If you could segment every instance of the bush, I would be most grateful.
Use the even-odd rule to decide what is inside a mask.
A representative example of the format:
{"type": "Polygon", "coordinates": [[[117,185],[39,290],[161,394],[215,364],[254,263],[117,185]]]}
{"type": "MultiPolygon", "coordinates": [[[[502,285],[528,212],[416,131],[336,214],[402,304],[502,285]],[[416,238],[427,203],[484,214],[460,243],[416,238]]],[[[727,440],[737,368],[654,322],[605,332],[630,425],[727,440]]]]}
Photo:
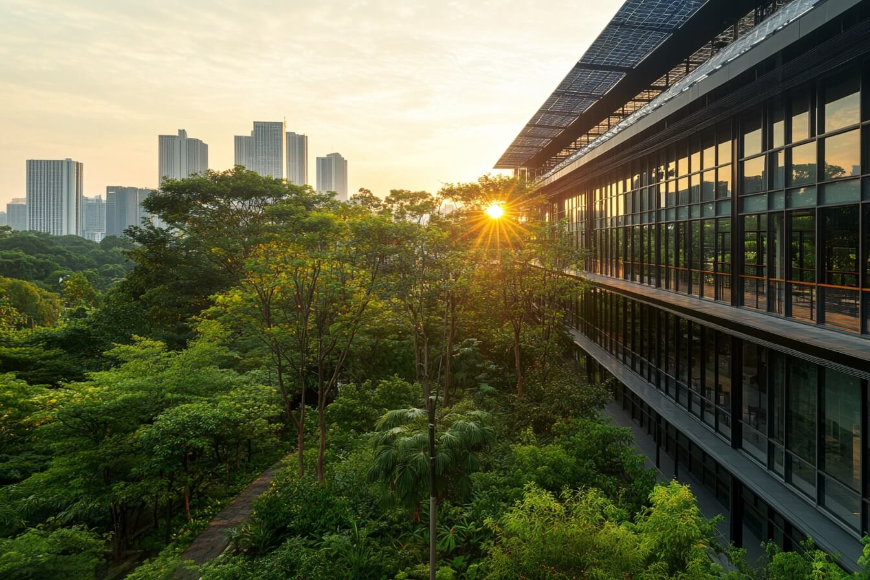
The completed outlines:
{"type": "Polygon", "coordinates": [[[94,580],[98,563],[102,561],[106,548],[105,540],[88,530],[67,528],[49,532],[31,529],[13,539],[0,539],[0,578],[7,580],[94,580]]]}

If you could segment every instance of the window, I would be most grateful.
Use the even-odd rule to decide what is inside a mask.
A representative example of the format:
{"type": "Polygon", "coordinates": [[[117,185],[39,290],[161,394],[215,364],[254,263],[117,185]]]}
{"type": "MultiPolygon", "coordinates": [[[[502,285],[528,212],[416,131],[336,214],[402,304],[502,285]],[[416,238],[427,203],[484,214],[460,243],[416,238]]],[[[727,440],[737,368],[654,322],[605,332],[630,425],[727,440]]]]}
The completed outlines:
{"type": "Polygon", "coordinates": [[[823,455],[824,471],[856,491],[860,491],[861,415],[861,382],[859,378],[846,375],[831,369],[825,369],[823,397],[824,411],[823,455]]]}
{"type": "Polygon", "coordinates": [[[824,324],[855,332],[860,332],[860,293],[857,289],[859,282],[859,236],[860,214],[858,205],[819,209],[823,236],[822,240],[823,282],[826,286],[822,289],[824,300],[824,324]]]}
{"type": "Polygon", "coordinates": [[[767,451],[768,416],[767,363],[767,349],[745,340],[743,346],[743,401],[742,420],[744,425],[743,432],[743,448],[751,455],[762,462],[766,461],[767,451]]]}
{"type": "Polygon", "coordinates": [[[823,168],[825,180],[854,176],[859,176],[861,172],[860,147],[860,130],[855,130],[824,139],[824,161],[823,168]]]}
{"type": "Polygon", "coordinates": [[[741,195],[754,193],[765,190],[765,157],[762,156],[744,161],[743,166],[743,178],[741,195]]]}
{"type": "Polygon", "coordinates": [[[782,147],[785,143],[785,113],[783,104],[779,103],[772,107],[770,122],[770,138],[771,148],[777,148],[782,147]]]}
{"type": "Polygon", "coordinates": [[[762,152],[762,131],[761,114],[758,112],[746,116],[743,121],[743,148],[742,152],[744,157],[751,156],[762,152]]]}
{"type": "Polygon", "coordinates": [[[824,90],[824,132],[829,132],[856,124],[860,122],[860,101],[859,86],[860,80],[858,76],[853,76],[846,79],[828,83],[824,90]]]}
{"type": "Polygon", "coordinates": [[[816,166],[817,162],[816,157],[816,144],[812,142],[791,149],[791,167],[789,175],[789,185],[796,185],[815,184],[817,175],[816,166]]]}
{"type": "Polygon", "coordinates": [[[703,163],[703,168],[708,169],[713,167],[717,164],[715,158],[716,148],[715,133],[711,130],[705,133],[702,137],[703,163]]]}
{"type": "Polygon", "coordinates": [[[727,166],[725,167],[721,167],[717,170],[716,199],[721,199],[730,198],[732,189],[731,182],[731,166],[727,166]]]}
{"type": "Polygon", "coordinates": [[[792,96],[790,104],[791,126],[790,143],[796,143],[810,138],[810,96],[808,91],[803,92],[792,96]]]}
{"type": "Polygon", "coordinates": [[[717,145],[718,163],[720,166],[731,162],[732,158],[732,151],[731,128],[730,124],[724,123],[718,126],[716,131],[717,141],[717,145]]]}
{"type": "Polygon", "coordinates": [[[815,320],[816,307],[815,302],[815,285],[816,280],[815,269],[815,212],[805,212],[792,212],[789,217],[791,224],[791,243],[790,280],[797,282],[791,284],[791,298],[792,316],[808,320],[815,320]]]}
{"type": "Polygon", "coordinates": [[[792,358],[789,362],[787,372],[788,372],[787,403],[788,413],[786,418],[787,438],[787,449],[791,452],[789,481],[809,495],[814,495],[816,454],[816,418],[817,366],[801,359],[792,358]]]}
{"type": "Polygon", "coordinates": [[[744,276],[742,276],[743,290],[743,305],[765,311],[767,307],[766,292],[766,266],[767,214],[758,214],[743,217],[744,225],[743,262],[744,276]]]}
{"type": "MultiPolygon", "coordinates": [[[[731,336],[717,332],[717,382],[716,386],[717,424],[717,431],[730,438],[731,434],[730,424],[730,411],[732,392],[732,379],[731,336]]],[[[712,343],[708,342],[706,346],[710,347],[712,343]]]]}

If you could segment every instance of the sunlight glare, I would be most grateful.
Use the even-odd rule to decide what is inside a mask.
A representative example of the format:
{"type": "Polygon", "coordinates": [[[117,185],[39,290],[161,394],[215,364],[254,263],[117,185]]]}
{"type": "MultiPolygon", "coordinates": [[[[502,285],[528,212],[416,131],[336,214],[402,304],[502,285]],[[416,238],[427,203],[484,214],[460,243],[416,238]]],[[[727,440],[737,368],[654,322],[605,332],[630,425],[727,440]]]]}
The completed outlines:
{"type": "Polygon", "coordinates": [[[485,210],[485,212],[488,217],[492,219],[497,219],[501,218],[504,214],[504,208],[499,204],[493,201],[485,210]]]}

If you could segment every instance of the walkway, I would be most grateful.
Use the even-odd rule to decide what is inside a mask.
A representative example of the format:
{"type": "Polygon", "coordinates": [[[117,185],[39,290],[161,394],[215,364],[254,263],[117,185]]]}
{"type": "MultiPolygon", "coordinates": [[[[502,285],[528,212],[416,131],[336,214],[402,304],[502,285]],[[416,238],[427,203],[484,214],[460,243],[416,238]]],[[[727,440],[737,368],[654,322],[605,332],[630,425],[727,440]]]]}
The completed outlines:
{"type": "MultiPolygon", "coordinates": [[[[271,482],[279,469],[283,467],[285,459],[281,459],[274,465],[265,471],[238,495],[215,516],[181,556],[181,561],[192,561],[197,565],[201,565],[212,560],[221,554],[229,544],[228,532],[231,528],[238,527],[246,521],[252,513],[255,500],[262,494],[269,489],[271,482]]],[[[176,578],[191,578],[190,574],[180,570],[180,574],[176,574],[176,578]]]]}

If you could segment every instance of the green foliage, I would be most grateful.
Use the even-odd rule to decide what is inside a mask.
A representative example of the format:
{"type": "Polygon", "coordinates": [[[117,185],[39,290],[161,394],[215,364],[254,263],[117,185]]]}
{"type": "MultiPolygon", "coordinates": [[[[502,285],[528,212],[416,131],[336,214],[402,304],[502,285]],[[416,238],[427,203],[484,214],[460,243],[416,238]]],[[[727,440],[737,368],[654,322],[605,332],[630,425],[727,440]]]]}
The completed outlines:
{"type": "Polygon", "coordinates": [[[377,382],[367,381],[360,385],[354,384],[341,385],[335,400],[327,407],[326,416],[328,423],[352,435],[364,434],[374,430],[379,419],[389,410],[408,408],[420,403],[420,386],[394,376],[377,382]]]}
{"type": "Polygon", "coordinates": [[[706,551],[712,544],[712,525],[700,516],[689,489],[676,483],[656,488],[651,497],[651,506],[633,522],[626,511],[620,508],[595,489],[564,492],[558,496],[532,485],[527,488],[521,501],[494,525],[497,538],[488,555],[488,579],[538,578],[552,580],[582,577],[607,579],[632,578],[712,578],[721,571],[714,566],[706,551]]]}
{"type": "Polygon", "coordinates": [[[97,567],[101,562],[105,549],[105,540],[85,529],[66,528],[50,532],[32,529],[12,539],[0,539],[0,577],[9,580],[94,580],[97,567]]]}
{"type": "Polygon", "coordinates": [[[49,326],[55,323],[60,313],[60,302],[57,295],[42,289],[26,281],[4,277],[0,277],[0,299],[2,299],[9,317],[3,326],[18,328],[42,326],[49,326]]]}
{"type": "Polygon", "coordinates": [[[589,487],[598,489],[610,500],[633,512],[642,507],[655,481],[653,472],[645,468],[643,457],[639,455],[634,447],[631,432],[627,429],[614,427],[602,419],[577,419],[555,425],[553,442],[544,444],[534,443],[518,444],[514,446],[511,461],[511,471],[518,482],[533,482],[545,490],[557,492],[565,488],[589,487]]]}
{"type": "Polygon", "coordinates": [[[62,280],[75,273],[81,273],[97,291],[103,291],[122,278],[133,267],[126,259],[125,252],[133,246],[127,241],[112,237],[105,238],[100,244],[75,236],[54,236],[44,233],[27,231],[16,232],[0,237],[0,276],[28,281],[44,289],[60,293],[62,289],[62,280]]]}
{"type": "MultiPolygon", "coordinates": [[[[391,410],[383,416],[378,425],[378,431],[373,438],[374,459],[369,472],[369,480],[374,481],[385,481],[398,502],[408,507],[416,517],[421,500],[429,495],[428,422],[425,410],[416,408],[391,410]]],[[[472,481],[469,476],[480,469],[480,456],[494,440],[494,433],[489,422],[489,415],[480,411],[463,411],[458,409],[449,411],[438,418],[438,429],[435,436],[436,493],[439,497],[465,498],[470,494],[472,481]]]]}

